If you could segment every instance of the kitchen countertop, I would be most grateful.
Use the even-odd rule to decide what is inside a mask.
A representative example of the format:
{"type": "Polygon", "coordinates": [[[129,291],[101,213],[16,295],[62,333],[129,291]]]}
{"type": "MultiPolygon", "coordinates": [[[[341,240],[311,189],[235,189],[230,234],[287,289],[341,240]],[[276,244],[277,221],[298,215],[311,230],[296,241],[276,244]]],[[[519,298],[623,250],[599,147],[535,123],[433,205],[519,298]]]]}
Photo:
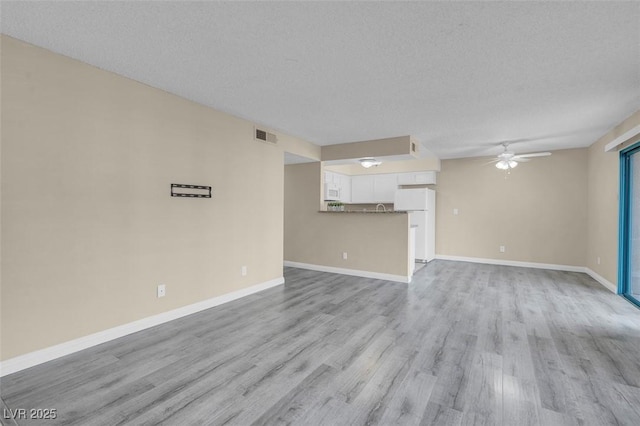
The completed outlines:
{"type": "Polygon", "coordinates": [[[385,211],[365,210],[367,211],[361,210],[353,210],[349,211],[318,211],[321,213],[343,214],[359,213],[368,214],[407,214],[407,211],[385,211]]]}

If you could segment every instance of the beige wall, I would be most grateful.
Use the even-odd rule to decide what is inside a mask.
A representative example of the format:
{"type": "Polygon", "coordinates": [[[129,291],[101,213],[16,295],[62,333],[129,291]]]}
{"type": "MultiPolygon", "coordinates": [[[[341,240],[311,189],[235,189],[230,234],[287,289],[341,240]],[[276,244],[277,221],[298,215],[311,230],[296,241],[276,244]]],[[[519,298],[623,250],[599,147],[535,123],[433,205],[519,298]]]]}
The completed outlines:
{"type": "Polygon", "coordinates": [[[300,156],[319,161],[321,157],[321,147],[301,139],[281,133],[277,133],[278,137],[278,144],[282,150],[300,156]]]}
{"type": "Polygon", "coordinates": [[[444,160],[437,184],[436,254],[445,255],[579,266],[585,266],[587,236],[585,232],[587,221],[587,149],[573,149],[554,151],[552,156],[536,158],[519,166],[508,175],[487,163],[491,159],[479,158],[444,160]],[[499,245],[506,245],[506,253],[499,253],[499,245]],[[453,208],[459,209],[459,215],[453,215],[453,208]]]}
{"type": "MultiPolygon", "coordinates": [[[[0,121],[0,362],[2,359],[3,348],[2,329],[3,329],[2,308],[3,304],[2,299],[2,258],[2,243],[3,239],[2,232],[2,225],[3,221],[2,216],[2,190],[3,186],[2,181],[2,165],[3,161],[2,150],[2,122],[0,121]]],[[[2,116],[2,84],[0,84],[0,119],[2,116]]],[[[0,53],[1,55],[2,43],[0,38],[0,53]]],[[[0,80],[2,76],[2,70],[0,66],[0,80]]],[[[0,54],[0,65],[2,59],[0,54]]]]}
{"type": "Polygon", "coordinates": [[[318,162],[285,166],[284,226],[284,259],[288,261],[404,276],[408,276],[408,214],[362,214],[318,213],[321,206],[321,166],[318,162]],[[348,252],[348,260],[342,260],[342,252],[348,252]]]}
{"type": "MultiPolygon", "coordinates": [[[[615,138],[636,126],[640,125],[640,110],[629,117],[601,138],[588,149],[588,248],[587,253],[586,266],[613,284],[617,286],[618,262],[619,178],[619,154],[618,150],[604,152],[604,147],[615,138]],[[596,261],[600,256],[600,264],[596,261]]],[[[640,139],[636,137],[617,148],[621,149],[640,139]]]]}
{"type": "MultiPolygon", "coordinates": [[[[253,124],[2,35],[1,208],[0,356],[2,360],[280,277],[283,257],[290,261],[400,275],[407,275],[407,215],[318,214],[321,203],[321,163],[283,166],[283,150],[319,160],[321,148],[297,138],[279,133],[278,147],[253,140],[253,124]],[[214,186],[212,200],[169,198],[169,183],[194,183],[214,186]],[[156,285],[167,284],[167,297],[155,298],[156,285]],[[248,265],[249,276],[240,277],[241,265],[248,265]],[[342,261],[341,252],[347,251],[350,259],[342,261]]],[[[618,153],[603,153],[603,145],[640,122],[639,111],[588,149],[556,151],[553,156],[536,159],[519,167],[508,178],[481,159],[444,160],[438,177],[437,254],[587,266],[613,283],[617,283],[617,223],[618,153]],[[497,252],[500,244],[508,246],[505,254],[497,252]],[[452,216],[452,208],[459,208],[459,216],[452,216]]],[[[387,163],[365,174],[436,169],[431,158],[415,169],[387,163]]]]}
{"type": "MultiPolygon", "coordinates": [[[[2,276],[1,323],[3,360],[283,276],[283,149],[253,140],[253,124],[116,75],[24,43],[2,35],[2,169],[2,276]],[[213,199],[185,199],[169,197],[171,183],[212,185],[213,199]],[[156,299],[156,286],[163,282],[167,287],[167,297],[156,299]],[[241,277],[241,266],[248,266],[248,276],[241,277]]],[[[283,136],[289,145],[297,145],[296,139],[283,136]]]]}

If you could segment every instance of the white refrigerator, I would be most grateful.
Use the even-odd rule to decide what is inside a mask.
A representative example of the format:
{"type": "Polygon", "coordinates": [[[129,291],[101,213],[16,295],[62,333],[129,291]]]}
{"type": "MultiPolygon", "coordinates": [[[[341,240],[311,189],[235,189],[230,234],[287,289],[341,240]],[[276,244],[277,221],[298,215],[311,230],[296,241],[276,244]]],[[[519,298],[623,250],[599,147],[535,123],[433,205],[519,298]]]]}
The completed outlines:
{"type": "Polygon", "coordinates": [[[399,211],[408,211],[411,225],[416,225],[415,250],[415,256],[417,261],[428,262],[435,258],[435,191],[427,188],[413,188],[409,189],[398,189],[395,193],[394,206],[394,210],[399,211]]]}

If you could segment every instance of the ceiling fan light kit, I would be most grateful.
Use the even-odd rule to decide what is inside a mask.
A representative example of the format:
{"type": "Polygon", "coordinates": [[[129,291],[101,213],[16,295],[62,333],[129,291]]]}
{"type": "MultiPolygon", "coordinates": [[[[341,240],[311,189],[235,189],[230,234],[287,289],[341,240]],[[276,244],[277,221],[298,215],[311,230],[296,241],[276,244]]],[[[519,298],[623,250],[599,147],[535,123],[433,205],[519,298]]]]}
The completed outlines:
{"type": "Polygon", "coordinates": [[[513,152],[508,150],[508,143],[503,143],[501,144],[504,148],[504,151],[497,156],[495,167],[501,170],[509,171],[517,166],[521,162],[525,162],[529,161],[529,158],[534,157],[548,156],[552,154],[549,152],[541,152],[525,154],[521,154],[517,155],[513,152]]]}
{"type": "Polygon", "coordinates": [[[376,159],[371,157],[366,157],[368,158],[363,158],[359,160],[361,166],[365,168],[369,168],[375,166],[375,167],[379,166],[382,162],[377,160],[376,159]]]}
{"type": "Polygon", "coordinates": [[[503,160],[501,160],[497,162],[495,166],[499,169],[504,170],[508,170],[517,167],[518,163],[518,162],[513,160],[509,161],[503,160]]]}

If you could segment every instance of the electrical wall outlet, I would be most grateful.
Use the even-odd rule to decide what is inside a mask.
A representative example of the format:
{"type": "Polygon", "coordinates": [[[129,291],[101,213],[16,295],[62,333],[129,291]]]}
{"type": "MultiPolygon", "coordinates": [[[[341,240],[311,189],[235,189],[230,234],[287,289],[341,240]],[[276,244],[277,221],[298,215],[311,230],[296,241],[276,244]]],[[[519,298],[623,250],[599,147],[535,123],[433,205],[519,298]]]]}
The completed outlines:
{"type": "Polygon", "coordinates": [[[342,258],[343,260],[347,260],[348,258],[347,252],[343,252],[342,254],[342,258]]]}
{"type": "Polygon", "coordinates": [[[599,257],[597,257],[597,264],[600,265],[601,263],[601,258],[599,257]]]}
{"type": "Polygon", "coordinates": [[[157,286],[157,297],[160,298],[165,296],[166,294],[166,289],[164,284],[161,284],[157,286]]]}
{"type": "Polygon", "coordinates": [[[454,208],[453,211],[453,215],[458,215],[459,213],[459,212],[458,208],[454,208]]]}
{"type": "Polygon", "coordinates": [[[503,245],[502,244],[499,248],[499,250],[502,254],[503,253],[506,251],[506,247],[503,245]]]}
{"type": "Polygon", "coordinates": [[[242,266],[241,269],[241,274],[242,276],[246,276],[247,274],[247,266],[242,266]]]}

